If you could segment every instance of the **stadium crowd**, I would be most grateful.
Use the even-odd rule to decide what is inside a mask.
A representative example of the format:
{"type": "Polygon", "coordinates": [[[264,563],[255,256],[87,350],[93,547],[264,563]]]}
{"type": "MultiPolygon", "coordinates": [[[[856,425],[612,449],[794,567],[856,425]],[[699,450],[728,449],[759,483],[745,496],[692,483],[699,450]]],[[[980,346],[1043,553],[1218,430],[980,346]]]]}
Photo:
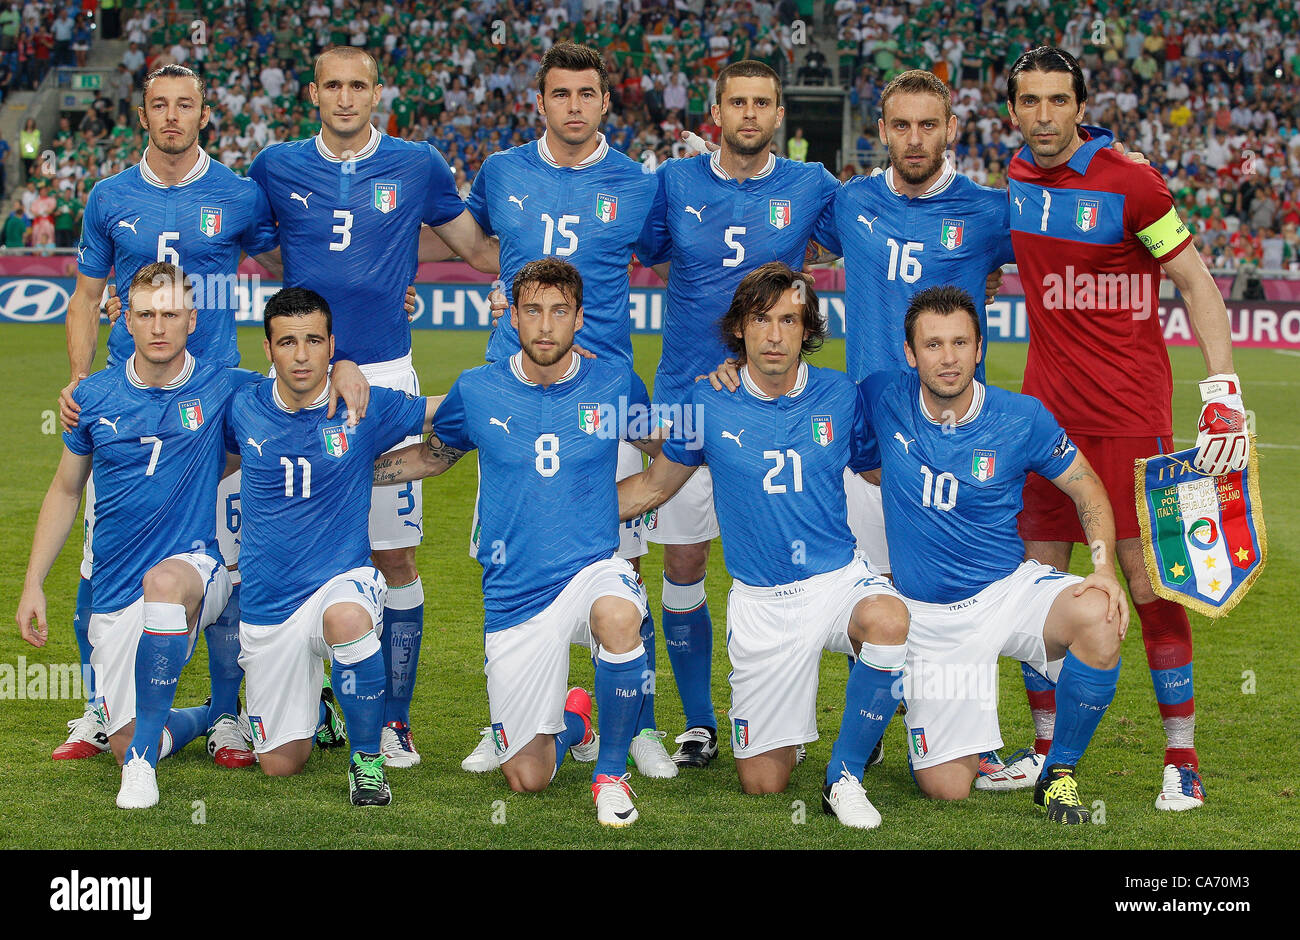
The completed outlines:
{"type": "MultiPolygon", "coordinates": [[[[128,112],[130,96],[147,70],[174,61],[201,72],[213,113],[204,144],[211,155],[242,174],[266,143],[312,135],[319,127],[307,94],[313,56],[329,44],[361,46],[376,54],[385,88],[375,119],[391,135],[432,142],[446,156],[464,196],[485,156],[537,136],[533,74],[542,51],[559,38],[591,43],[605,52],[612,83],[611,109],[604,131],[612,146],[642,160],[679,156],[683,128],[716,140],[720,131],[707,115],[717,68],[743,58],[759,59],[791,79],[819,81],[823,72],[810,0],[629,0],[502,0],[341,4],[199,0],[193,12],[158,1],[124,7],[122,36],[130,45],[108,90],[76,128],[64,124],[52,144],[58,161],[54,180],[36,180],[20,193],[26,211],[39,199],[42,181],[76,208],[89,184],[134,162],[145,140],[128,112]]],[[[837,0],[823,29],[834,30],[839,80],[849,87],[858,147],[836,172],[843,178],[884,159],[874,140],[879,94],[889,80],[907,68],[929,68],[951,83],[959,127],[953,158],[958,169],[985,185],[1005,187],[1005,166],[1020,137],[1007,119],[1003,73],[1026,46],[1058,42],[1080,58],[1093,90],[1087,121],[1111,128],[1162,170],[1210,268],[1300,269],[1300,36],[1294,7],[1236,0],[1193,0],[1174,13],[1152,0],[1102,0],[1089,6],[1018,0],[1005,3],[934,0],[868,7],[853,0],[837,0]]],[[[36,8],[52,20],[55,5],[27,3],[20,17],[24,34],[36,8]]],[[[15,16],[0,13],[0,33],[7,35],[15,16]]],[[[30,241],[40,217],[27,214],[30,241]]]]}

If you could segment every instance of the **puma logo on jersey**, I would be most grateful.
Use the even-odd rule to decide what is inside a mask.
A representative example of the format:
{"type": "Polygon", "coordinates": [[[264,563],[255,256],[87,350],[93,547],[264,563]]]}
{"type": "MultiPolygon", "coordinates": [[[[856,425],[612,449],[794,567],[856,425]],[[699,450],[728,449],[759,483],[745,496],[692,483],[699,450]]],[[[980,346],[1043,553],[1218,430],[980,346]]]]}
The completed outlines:
{"type": "Polygon", "coordinates": [[[698,210],[688,205],[685,207],[685,211],[695,215],[698,221],[702,223],[702,213],[703,209],[707,208],[707,204],[703,204],[698,210]]]}
{"type": "Polygon", "coordinates": [[[721,435],[723,439],[730,439],[736,442],[738,446],[743,448],[743,445],[740,440],[740,436],[745,431],[742,429],[735,434],[724,430],[721,435]]]}
{"type": "Polygon", "coordinates": [[[870,231],[874,234],[874,227],[873,229],[874,222],[878,220],[878,216],[873,217],[871,220],[867,220],[862,214],[857,217],[857,221],[858,221],[866,225],[870,231]]]}
{"type": "Polygon", "coordinates": [[[250,436],[247,440],[246,443],[257,449],[259,457],[262,456],[262,446],[270,439],[265,439],[261,442],[255,442],[250,436]]]}
{"type": "Polygon", "coordinates": [[[409,520],[404,520],[403,523],[404,526],[410,526],[416,528],[418,532],[422,533],[422,524],[420,523],[409,520]]]}
{"type": "Polygon", "coordinates": [[[116,435],[118,432],[117,424],[121,417],[120,415],[112,421],[110,421],[105,417],[99,417],[99,423],[106,425],[112,428],[116,435]]]}
{"type": "Polygon", "coordinates": [[[1013,200],[1017,206],[1018,214],[1023,214],[1023,197],[1013,197],[1013,200]]]}
{"type": "Polygon", "coordinates": [[[909,447],[910,443],[915,442],[915,439],[905,440],[901,432],[895,432],[894,438],[904,445],[905,454],[910,454],[909,447]]]}
{"type": "Polygon", "coordinates": [[[315,193],[309,192],[305,197],[295,192],[291,192],[290,198],[301,201],[305,210],[309,209],[308,202],[309,197],[315,193]]]}
{"type": "Polygon", "coordinates": [[[502,427],[507,432],[505,433],[510,434],[508,423],[514,416],[509,416],[503,421],[494,417],[490,417],[490,426],[494,425],[502,427]]]}
{"type": "Polygon", "coordinates": [[[138,234],[135,227],[140,220],[139,216],[134,222],[128,222],[125,220],[119,220],[118,226],[130,229],[134,234],[138,234]]]}
{"type": "Polygon", "coordinates": [[[524,202],[530,194],[527,194],[521,198],[513,195],[508,196],[508,201],[517,204],[522,212],[524,209],[524,202]]]}

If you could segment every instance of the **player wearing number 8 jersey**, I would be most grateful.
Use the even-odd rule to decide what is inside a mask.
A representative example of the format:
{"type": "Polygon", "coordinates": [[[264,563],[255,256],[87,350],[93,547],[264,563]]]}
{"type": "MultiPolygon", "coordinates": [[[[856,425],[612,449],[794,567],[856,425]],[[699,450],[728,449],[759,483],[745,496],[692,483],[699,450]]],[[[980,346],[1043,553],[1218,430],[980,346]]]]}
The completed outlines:
{"type": "MultiPolygon", "coordinates": [[[[1087,98],[1083,74],[1072,55],[1055,47],[1039,47],[1020,56],[1008,75],[1008,105],[1027,142],[1009,166],[1012,238],[1025,292],[1031,335],[1023,391],[1040,398],[1088,457],[1105,484],[1115,510],[1118,558],[1136,605],[1167,742],[1158,808],[1178,810],[1200,807],[1204,798],[1195,749],[1191,630],[1185,609],[1153,594],[1142,558],[1133,485],[1134,459],[1172,450],[1172,375],[1157,311],[1162,268],[1182,294],[1211,378],[1201,383],[1203,407],[1198,433],[1197,469],[1216,475],[1244,467],[1249,453],[1239,381],[1233,370],[1229,328],[1223,298],[1198,255],[1160,174],[1148,166],[1136,166],[1109,150],[1110,132],[1082,125],[1087,98]]],[[[1020,526],[1028,557],[1066,569],[1071,542],[1086,541],[1067,504],[1043,478],[1029,478],[1020,526]]],[[[1036,718],[1040,751],[1050,736],[1050,711],[1030,688],[1031,706],[1046,714],[1036,718]]]]}

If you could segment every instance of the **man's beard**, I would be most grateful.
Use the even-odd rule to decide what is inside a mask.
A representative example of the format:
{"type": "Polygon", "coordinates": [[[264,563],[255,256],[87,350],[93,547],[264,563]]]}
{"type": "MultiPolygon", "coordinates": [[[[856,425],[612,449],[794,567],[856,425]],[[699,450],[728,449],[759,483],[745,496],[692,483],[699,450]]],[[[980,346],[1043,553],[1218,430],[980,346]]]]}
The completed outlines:
{"type": "Polygon", "coordinates": [[[724,140],[730,150],[738,156],[750,157],[768,151],[774,135],[770,135],[756,140],[751,144],[745,144],[738,134],[724,134],[724,140]]]}
{"type": "Polygon", "coordinates": [[[568,354],[572,347],[574,341],[570,340],[568,344],[561,346],[557,345],[551,351],[551,356],[544,358],[540,358],[535,353],[531,345],[526,345],[522,348],[526,356],[537,365],[541,367],[547,367],[554,364],[562,359],[568,354]]]}
{"type": "Polygon", "coordinates": [[[904,162],[902,157],[895,163],[891,158],[891,163],[895,173],[907,183],[913,185],[921,183],[928,179],[938,171],[943,164],[944,156],[942,151],[934,157],[934,158],[918,167],[914,168],[910,167],[904,162]]]}

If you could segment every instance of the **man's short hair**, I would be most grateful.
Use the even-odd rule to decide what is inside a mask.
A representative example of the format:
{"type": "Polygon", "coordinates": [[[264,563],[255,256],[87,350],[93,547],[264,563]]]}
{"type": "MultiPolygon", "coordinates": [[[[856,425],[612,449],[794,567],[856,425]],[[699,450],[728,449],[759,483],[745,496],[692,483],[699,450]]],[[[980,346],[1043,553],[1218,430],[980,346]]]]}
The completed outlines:
{"type": "Polygon", "coordinates": [[[153,70],[146,77],[143,84],[142,102],[147,103],[151,84],[156,80],[162,78],[180,78],[189,79],[195,82],[201,108],[204,104],[206,87],[203,78],[189,68],[178,64],[167,64],[153,70]]]}
{"type": "Polygon", "coordinates": [[[912,94],[919,93],[932,94],[940,99],[944,107],[945,122],[952,116],[952,103],[951,92],[947,84],[932,72],[926,70],[914,69],[902,73],[888,83],[882,93],[880,104],[882,121],[885,116],[887,103],[894,94],[912,94]]]}
{"type": "Polygon", "coordinates": [[[782,262],[769,262],[752,271],[742,279],[735,292],[730,305],[719,324],[724,343],[740,362],[745,362],[745,348],[743,336],[745,325],[757,315],[771,310],[783,294],[799,284],[803,286],[802,325],[808,334],[802,342],[801,355],[806,356],[820,348],[827,335],[827,328],[820,315],[819,300],[814,288],[814,281],[811,275],[795,271],[782,262]]]}
{"type": "Polygon", "coordinates": [[[755,60],[741,60],[725,67],[717,74],[715,93],[716,103],[721,106],[727,82],[733,77],[740,78],[746,77],[769,78],[774,82],[776,106],[781,106],[782,90],[780,77],[777,72],[765,63],[755,60]]]}
{"type": "Polygon", "coordinates": [[[372,85],[379,85],[377,62],[373,57],[362,48],[350,46],[332,46],[322,51],[315,59],[313,71],[313,80],[319,85],[322,60],[327,56],[332,56],[353,59],[363,59],[368,66],[372,85]]]}
{"type": "Polygon", "coordinates": [[[580,72],[591,70],[597,73],[602,96],[610,92],[609,76],[601,55],[594,49],[588,46],[565,41],[554,44],[545,52],[535,78],[540,93],[545,96],[545,78],[552,69],[580,72]]]}
{"type": "Polygon", "coordinates": [[[1032,71],[1045,72],[1065,72],[1071,74],[1073,81],[1073,90],[1077,104],[1081,105],[1086,102],[1088,96],[1083,72],[1078,62],[1072,54],[1061,48],[1053,46],[1038,46],[1023,53],[1014,63],[1008,73],[1007,84],[1007,99],[1014,105],[1018,88],[1019,74],[1032,71]]]}
{"type": "Polygon", "coordinates": [[[138,290],[150,289],[154,291],[173,290],[178,282],[183,283],[183,294],[185,309],[190,309],[193,301],[193,285],[186,277],[180,267],[170,262],[154,262],[144,266],[137,271],[128,287],[127,310],[133,309],[132,298],[138,290]]]}
{"type": "Polygon", "coordinates": [[[288,287],[276,292],[266,303],[264,311],[264,329],[267,340],[271,340],[271,320],[281,317],[297,317],[308,316],[317,312],[323,313],[325,317],[327,335],[332,334],[332,314],[327,301],[319,294],[309,289],[300,287],[288,287]]]}
{"type": "Polygon", "coordinates": [[[975,332],[977,343],[983,338],[978,315],[973,298],[967,291],[955,286],[945,285],[927,288],[914,295],[909,304],[904,321],[906,341],[909,347],[914,348],[916,322],[923,313],[934,313],[945,316],[958,312],[964,312],[969,316],[975,332]]]}
{"type": "Polygon", "coordinates": [[[545,258],[528,262],[518,271],[512,283],[512,296],[515,307],[519,308],[521,292],[526,288],[555,287],[565,294],[572,301],[575,310],[581,309],[583,300],[583,286],[582,277],[574,265],[556,258],[545,258]]]}

